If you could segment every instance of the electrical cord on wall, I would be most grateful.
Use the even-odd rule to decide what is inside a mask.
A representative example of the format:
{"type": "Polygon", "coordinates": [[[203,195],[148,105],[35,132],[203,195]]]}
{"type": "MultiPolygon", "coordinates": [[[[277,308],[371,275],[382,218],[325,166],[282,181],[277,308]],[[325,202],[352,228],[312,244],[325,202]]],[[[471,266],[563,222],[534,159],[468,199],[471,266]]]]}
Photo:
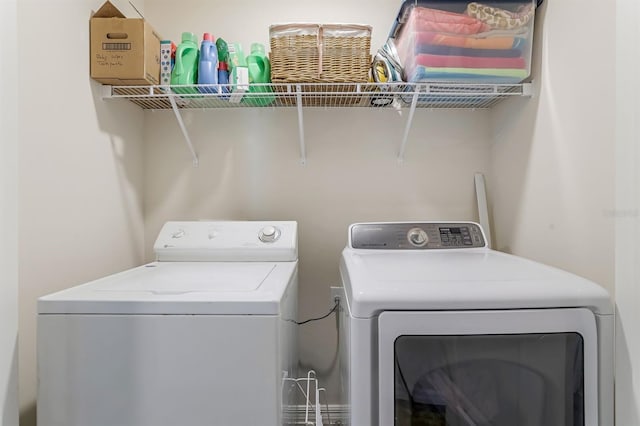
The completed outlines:
{"type": "Polygon", "coordinates": [[[286,319],[286,321],[292,322],[297,325],[302,325],[325,319],[335,313],[336,313],[335,318],[335,350],[331,360],[326,367],[322,367],[314,363],[314,365],[308,364],[301,358],[298,366],[302,371],[307,370],[313,370],[323,377],[329,377],[336,367],[339,358],[340,340],[340,315],[337,313],[342,311],[342,304],[341,300],[343,300],[341,296],[336,296],[334,299],[334,304],[330,311],[323,315],[317,318],[312,318],[302,321],[296,321],[292,319],[286,319]]]}
{"type": "Polygon", "coordinates": [[[302,325],[306,324],[310,322],[318,321],[324,319],[328,317],[338,309],[339,305],[339,300],[336,300],[336,301],[332,309],[326,314],[320,317],[315,318],[311,318],[300,322],[290,319],[287,319],[287,321],[292,322],[298,325],[302,325]]]}

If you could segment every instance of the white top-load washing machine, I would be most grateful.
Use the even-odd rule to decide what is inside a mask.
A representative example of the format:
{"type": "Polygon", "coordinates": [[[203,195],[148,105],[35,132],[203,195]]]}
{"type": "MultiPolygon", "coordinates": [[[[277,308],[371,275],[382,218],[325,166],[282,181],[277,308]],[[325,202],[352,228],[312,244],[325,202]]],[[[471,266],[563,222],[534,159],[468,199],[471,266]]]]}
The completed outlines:
{"type": "Polygon", "coordinates": [[[348,244],[341,257],[340,270],[346,296],[341,318],[341,364],[345,399],[350,408],[351,425],[368,425],[543,426],[613,426],[613,308],[607,292],[595,283],[566,272],[528,260],[489,249],[481,227],[471,222],[373,223],[354,224],[349,229],[348,244]]]}
{"type": "Polygon", "coordinates": [[[154,247],[157,257],[155,262],[40,298],[38,304],[38,388],[37,413],[39,426],[123,426],[282,425],[282,408],[288,403],[282,395],[283,379],[294,375],[297,364],[295,326],[297,299],[297,223],[279,222],[169,222],[162,228],[154,247]]]}

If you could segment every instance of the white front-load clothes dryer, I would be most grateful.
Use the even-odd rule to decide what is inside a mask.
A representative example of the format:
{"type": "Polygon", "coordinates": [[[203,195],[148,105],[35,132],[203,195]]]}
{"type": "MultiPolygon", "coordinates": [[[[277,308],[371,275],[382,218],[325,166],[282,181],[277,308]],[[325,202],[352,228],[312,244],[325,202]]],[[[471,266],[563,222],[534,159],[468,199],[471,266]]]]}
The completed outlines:
{"type": "Polygon", "coordinates": [[[419,223],[363,223],[350,226],[347,246],[342,253],[340,268],[346,299],[341,314],[341,364],[345,402],[349,405],[351,425],[396,426],[408,425],[503,426],[613,426],[613,309],[608,293],[595,283],[552,267],[489,249],[480,225],[469,222],[423,222],[419,223]]]}
{"type": "Polygon", "coordinates": [[[297,224],[293,222],[230,222],[169,222],[162,228],[154,247],[157,257],[155,262],[40,298],[38,302],[38,386],[37,413],[39,426],[185,426],[282,425],[282,409],[289,403],[282,395],[283,380],[296,374],[295,320],[297,303],[297,224]]]}

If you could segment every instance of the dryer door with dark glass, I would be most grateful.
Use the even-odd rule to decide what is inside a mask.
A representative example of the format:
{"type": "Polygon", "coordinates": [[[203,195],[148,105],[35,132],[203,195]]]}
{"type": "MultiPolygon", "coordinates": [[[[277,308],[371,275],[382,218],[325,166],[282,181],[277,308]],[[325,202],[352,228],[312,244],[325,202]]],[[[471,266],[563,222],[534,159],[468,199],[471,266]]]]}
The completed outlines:
{"type": "Polygon", "coordinates": [[[584,309],[561,309],[556,310],[473,311],[451,312],[385,312],[379,316],[379,409],[381,425],[412,426],[597,426],[597,339],[595,319],[591,311],[584,309]]]}

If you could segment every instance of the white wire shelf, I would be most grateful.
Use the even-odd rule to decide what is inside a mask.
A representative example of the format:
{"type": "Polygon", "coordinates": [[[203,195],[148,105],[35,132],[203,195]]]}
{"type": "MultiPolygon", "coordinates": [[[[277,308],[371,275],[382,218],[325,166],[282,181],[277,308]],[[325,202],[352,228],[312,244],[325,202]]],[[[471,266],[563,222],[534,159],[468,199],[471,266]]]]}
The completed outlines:
{"type": "Polygon", "coordinates": [[[506,99],[532,95],[532,83],[506,84],[479,84],[434,82],[430,83],[275,83],[246,85],[245,91],[236,91],[236,87],[231,85],[137,86],[104,86],[103,99],[125,99],[147,110],[173,110],[192,155],[194,164],[198,166],[198,157],[181,115],[182,110],[234,108],[296,108],[298,113],[300,156],[303,165],[306,161],[303,108],[390,108],[398,110],[410,109],[398,153],[398,161],[403,161],[405,148],[414,115],[415,109],[487,109],[506,99]]]}
{"type": "Polygon", "coordinates": [[[249,85],[249,91],[242,94],[230,94],[231,85],[142,86],[106,86],[105,98],[120,98],[129,100],[144,109],[172,109],[170,98],[175,99],[179,109],[254,108],[268,108],[297,107],[300,103],[304,107],[384,107],[407,108],[411,107],[414,97],[418,98],[415,108],[444,109],[486,109],[507,98],[521,96],[528,96],[528,84],[474,84],[452,83],[274,83],[249,85]]]}

